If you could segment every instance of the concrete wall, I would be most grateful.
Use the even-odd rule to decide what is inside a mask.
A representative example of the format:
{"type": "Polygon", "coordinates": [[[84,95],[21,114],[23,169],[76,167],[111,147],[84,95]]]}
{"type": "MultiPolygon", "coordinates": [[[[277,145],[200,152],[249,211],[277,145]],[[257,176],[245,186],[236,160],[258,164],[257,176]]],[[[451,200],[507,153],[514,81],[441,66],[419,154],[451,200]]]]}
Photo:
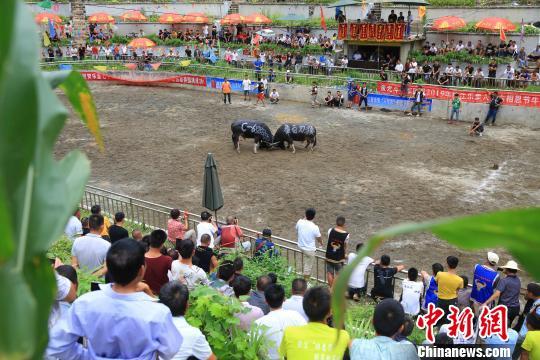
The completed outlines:
{"type": "MultiPolygon", "coordinates": [[[[139,4],[135,3],[106,5],[100,4],[86,4],[86,10],[87,14],[100,11],[105,11],[114,15],[118,15],[127,10],[144,10],[148,12],[177,12],[181,14],[191,12],[203,12],[213,16],[226,15],[230,2],[226,2],[188,4],[184,3],[168,4],[139,4]]],[[[488,14],[485,7],[469,8],[457,8],[453,7],[443,8],[428,8],[427,15],[428,19],[449,15],[459,16],[468,21],[474,21],[489,16],[503,17],[519,23],[523,18],[525,22],[540,21],[540,7],[497,7],[490,6],[488,14]]],[[[249,14],[255,12],[277,15],[284,15],[292,13],[308,17],[310,12],[310,5],[306,4],[280,3],[278,4],[239,4],[239,10],[241,14],[249,14]]],[[[362,6],[351,6],[344,9],[349,19],[361,18],[362,6]]],[[[58,15],[70,16],[70,5],[62,2],[59,6],[58,15]]],[[[390,7],[382,9],[382,16],[386,19],[391,9],[406,13],[407,7],[390,7]]],[[[323,6],[324,17],[334,17],[335,9],[323,6]]],[[[320,11],[318,6],[311,6],[315,18],[319,17],[320,11]]],[[[35,13],[44,11],[35,4],[28,4],[35,13]]],[[[417,19],[417,9],[413,6],[412,11],[413,17],[417,19]]]]}

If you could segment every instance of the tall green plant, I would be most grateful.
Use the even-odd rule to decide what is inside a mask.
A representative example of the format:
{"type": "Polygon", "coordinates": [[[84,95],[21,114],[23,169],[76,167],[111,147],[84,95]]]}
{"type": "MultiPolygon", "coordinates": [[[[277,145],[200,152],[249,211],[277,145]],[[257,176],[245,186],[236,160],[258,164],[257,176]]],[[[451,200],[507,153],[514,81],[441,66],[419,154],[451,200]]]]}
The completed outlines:
{"type": "Polygon", "coordinates": [[[385,240],[393,238],[399,235],[422,231],[428,231],[451,244],[464,249],[470,250],[503,247],[507,249],[521,265],[525,269],[536,279],[540,279],[540,265],[538,261],[540,254],[540,208],[527,208],[523,209],[508,210],[454,218],[446,218],[418,223],[407,223],[390,227],[379,232],[369,239],[353,262],[344,268],[335,285],[332,306],[336,324],[342,326],[345,318],[346,302],[343,296],[347,288],[348,281],[354,269],[364,257],[370,254],[385,240]]]}
{"type": "Polygon", "coordinates": [[[239,299],[222,296],[217,290],[210,287],[200,286],[190,292],[190,296],[189,305],[186,318],[191,325],[201,329],[205,335],[215,355],[220,359],[229,359],[256,360],[261,359],[267,346],[265,338],[261,335],[255,326],[247,332],[239,328],[239,319],[234,315],[246,311],[238,300],[239,299]]]}
{"type": "Polygon", "coordinates": [[[60,235],[67,219],[81,198],[90,171],[89,162],[83,154],[76,151],[57,161],[53,155],[53,146],[66,120],[68,113],[55,94],[51,85],[60,86],[67,95],[68,99],[102,145],[96,111],[86,83],[80,75],[68,73],[51,73],[45,78],[39,68],[39,43],[34,22],[25,5],[18,0],[4,0],[0,14],[0,170],[0,282],[0,297],[4,306],[0,307],[0,359],[40,359],[47,342],[47,326],[48,316],[55,292],[55,281],[46,253],[49,247],[60,235]]]}

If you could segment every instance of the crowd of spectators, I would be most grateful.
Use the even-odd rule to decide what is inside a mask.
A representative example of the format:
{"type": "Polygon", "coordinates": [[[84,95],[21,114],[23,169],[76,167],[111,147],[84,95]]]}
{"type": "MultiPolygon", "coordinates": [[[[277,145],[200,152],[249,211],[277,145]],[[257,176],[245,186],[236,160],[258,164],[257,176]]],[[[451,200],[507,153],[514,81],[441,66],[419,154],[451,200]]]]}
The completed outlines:
{"type": "MultiPolygon", "coordinates": [[[[225,225],[218,227],[208,212],[201,213],[202,221],[193,229],[188,229],[187,212],[181,213],[177,208],[171,211],[167,231],[158,229],[145,236],[134,232],[128,237],[123,212],[115,213],[114,225],[102,215],[100,205],[94,205],[88,220],[88,227],[83,227],[78,210],[67,222],[65,233],[73,241],[72,264],[55,267],[58,286],[57,300],[50,318],[50,341],[47,350],[47,357],[62,359],[98,355],[107,358],[133,358],[216,359],[204,334],[185,320],[190,291],[199,286],[210,286],[226,297],[238,298],[245,310],[235,315],[239,320],[239,328],[246,330],[255,324],[269,345],[264,356],[270,359],[324,358],[341,359],[347,354],[352,359],[374,358],[417,359],[416,345],[410,339],[415,319],[433,304],[449,314],[449,307],[471,308],[477,316],[484,306],[492,307],[495,303],[507,306],[509,340],[503,341],[496,336],[484,339],[449,338],[446,318],[440,319],[435,344],[496,344],[506,346],[516,353],[534,359],[539,350],[540,343],[537,334],[540,329],[540,284],[527,284],[523,311],[520,305],[521,282],[517,262],[509,260],[498,273],[499,256],[491,251],[473,270],[472,288],[468,287],[468,277],[459,274],[457,256],[447,256],[446,267],[435,262],[429,272],[410,267],[397,293],[395,283],[396,275],[404,270],[404,264],[392,265],[390,256],[382,255],[378,261],[366,256],[357,264],[349,281],[348,295],[353,301],[369,295],[377,303],[372,320],[376,335],[373,339],[351,339],[347,331],[333,328],[330,302],[333,283],[344,265],[355,260],[363,244],[350,249],[351,237],[344,217],[339,216],[327,232],[324,242],[315,221],[316,211],[310,207],[296,225],[298,248],[303,253],[302,272],[305,278],[297,278],[290,284],[280,284],[273,272],[253,279],[243,275],[243,258],[218,261],[217,257],[237,251],[249,251],[251,243],[243,241],[243,234],[236,217],[228,217],[225,225]],[[101,284],[97,290],[76,298],[77,276],[76,269],[85,269],[105,277],[106,284],[101,284]],[[309,285],[316,259],[317,245],[325,247],[326,270],[329,287],[309,285]],[[367,268],[373,266],[373,287],[368,291],[367,268]],[[285,287],[291,287],[291,298],[285,298],[285,287]],[[85,339],[86,347],[79,343],[79,338],[85,339]]],[[[270,228],[265,229],[255,243],[254,256],[279,256],[270,228]]]]}

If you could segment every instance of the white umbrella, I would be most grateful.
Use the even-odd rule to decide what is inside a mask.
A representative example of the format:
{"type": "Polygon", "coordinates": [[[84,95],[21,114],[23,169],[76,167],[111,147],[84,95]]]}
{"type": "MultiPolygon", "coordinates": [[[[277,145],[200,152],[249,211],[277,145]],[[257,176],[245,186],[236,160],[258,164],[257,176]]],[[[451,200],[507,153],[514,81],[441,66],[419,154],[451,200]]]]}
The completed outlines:
{"type": "Polygon", "coordinates": [[[255,33],[263,37],[275,37],[276,35],[274,31],[270,29],[263,29],[258,31],[255,33]]]}

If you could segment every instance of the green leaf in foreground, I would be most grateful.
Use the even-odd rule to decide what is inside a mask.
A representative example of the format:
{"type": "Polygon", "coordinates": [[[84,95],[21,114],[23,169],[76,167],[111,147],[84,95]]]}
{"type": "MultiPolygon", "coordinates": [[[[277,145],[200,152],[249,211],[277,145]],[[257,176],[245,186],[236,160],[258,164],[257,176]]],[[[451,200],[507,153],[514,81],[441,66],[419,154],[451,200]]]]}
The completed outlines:
{"type": "MultiPolygon", "coordinates": [[[[68,113],[39,69],[37,29],[27,7],[23,2],[15,0],[4,0],[0,21],[0,108],[0,201],[0,298],[3,304],[11,304],[0,308],[0,359],[42,359],[48,336],[48,318],[55,291],[55,281],[46,253],[53,241],[59,238],[69,216],[80,200],[90,172],[89,161],[82,153],[75,151],[57,161],[53,153],[54,145],[66,121],[68,113]]],[[[74,101],[68,96],[77,111],[85,116],[85,122],[91,128],[99,129],[95,108],[84,80],[77,74],[69,74],[62,83],[65,92],[79,99],[74,101]]]]}
{"type": "Polygon", "coordinates": [[[370,254],[385,240],[403,234],[422,231],[429,231],[453,245],[468,250],[499,247],[504,247],[512,254],[517,262],[536,279],[540,279],[540,265],[538,261],[540,253],[540,208],[521,209],[507,210],[454,218],[445,218],[438,220],[416,223],[406,223],[387,228],[377,233],[370,239],[366,243],[353,262],[345,267],[339,277],[334,287],[334,294],[332,300],[332,308],[336,325],[342,327],[344,323],[346,304],[343,295],[347,288],[348,281],[354,269],[362,258],[370,254]]]}

